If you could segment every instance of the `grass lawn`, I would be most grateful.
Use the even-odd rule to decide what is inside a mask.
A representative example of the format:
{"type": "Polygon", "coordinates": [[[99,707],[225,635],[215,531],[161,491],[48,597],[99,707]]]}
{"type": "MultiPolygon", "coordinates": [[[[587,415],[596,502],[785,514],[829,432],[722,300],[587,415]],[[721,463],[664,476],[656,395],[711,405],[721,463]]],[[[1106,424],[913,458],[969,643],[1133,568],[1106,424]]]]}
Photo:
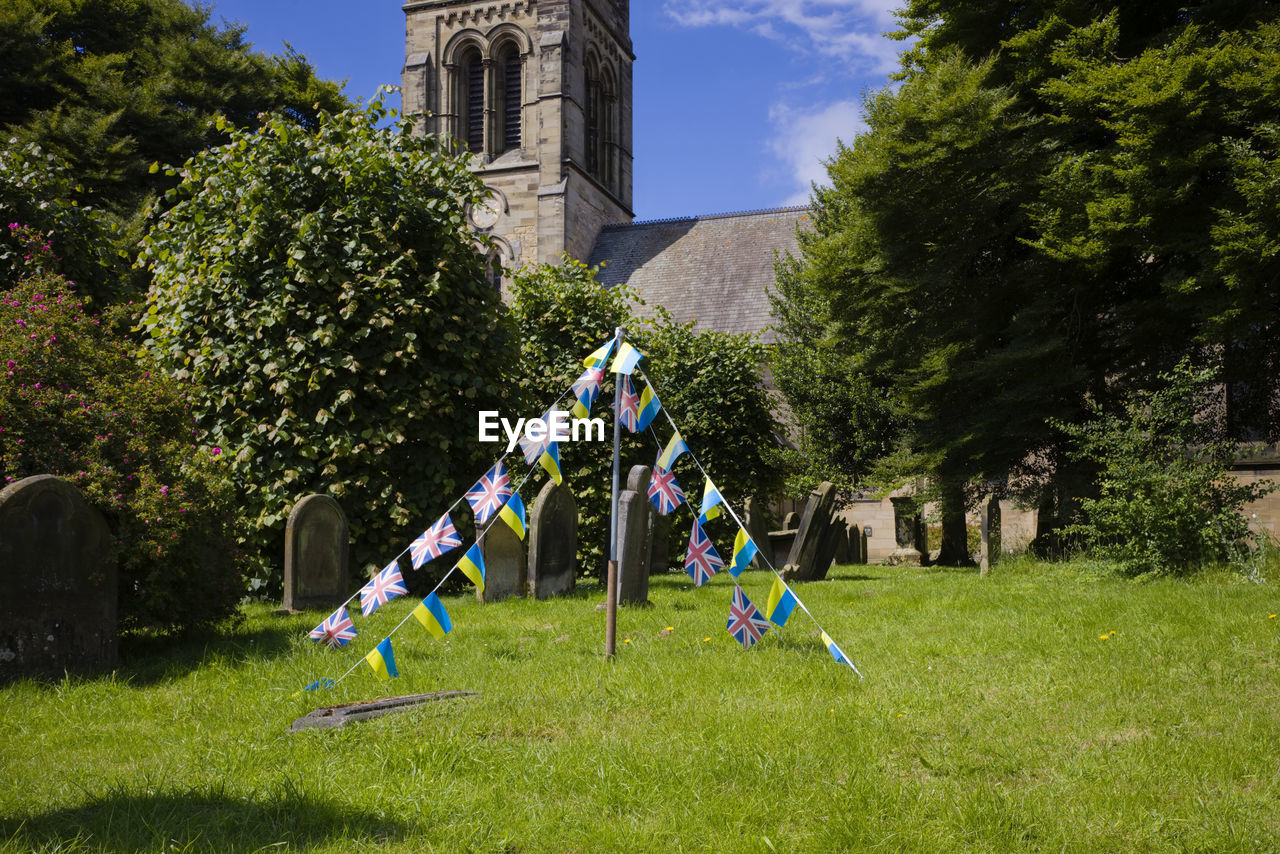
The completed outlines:
{"type": "MultiPolygon", "coordinates": [[[[731,586],[726,576],[695,590],[683,575],[654,578],[651,608],[624,609],[619,618],[620,657],[604,662],[600,587],[554,602],[513,601],[480,607],[470,596],[445,599],[456,630],[440,643],[411,621],[393,640],[402,678],[382,684],[363,666],[330,693],[294,695],[318,676],[339,676],[414,604],[398,600],[357,625],[362,633],[345,652],[318,649],[305,634],[324,614],[275,618],[266,607],[249,608],[245,624],[213,641],[126,646],[124,667],[112,677],[0,687],[0,851],[798,852],[869,851],[1280,851],[1280,617],[1280,586],[1218,575],[1194,581],[1127,582],[1072,566],[1012,562],[980,580],[973,571],[847,566],[798,593],[867,677],[864,681],[831,659],[803,613],[746,652],[725,632],[731,586]],[[471,689],[480,694],[334,730],[288,734],[289,723],[318,705],[445,689],[471,689]]],[[[742,577],[748,594],[762,604],[769,578],[753,572],[742,577]]]]}

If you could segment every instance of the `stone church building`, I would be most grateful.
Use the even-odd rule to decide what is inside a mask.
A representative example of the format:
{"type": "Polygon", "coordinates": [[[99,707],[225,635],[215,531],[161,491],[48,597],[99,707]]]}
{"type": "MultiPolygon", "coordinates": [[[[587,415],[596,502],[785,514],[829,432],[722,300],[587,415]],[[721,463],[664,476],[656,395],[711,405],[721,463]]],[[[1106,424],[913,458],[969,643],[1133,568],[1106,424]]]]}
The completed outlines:
{"type": "MultiPolygon", "coordinates": [[[[695,320],[698,329],[759,333],[766,343],[773,339],[768,291],[774,280],[774,255],[797,251],[797,230],[809,216],[803,207],[644,222],[633,220],[633,53],[628,0],[408,0],[403,7],[406,17],[406,51],[402,82],[404,113],[425,115],[427,132],[452,135],[473,153],[475,168],[491,192],[487,203],[471,212],[472,227],[493,237],[500,256],[494,259],[497,275],[532,263],[557,263],[563,254],[604,268],[598,278],[606,286],[628,283],[650,307],[663,306],[679,321],[695,320]]],[[[843,515],[860,529],[871,529],[866,554],[873,562],[895,549],[892,507],[888,499],[855,502],[843,515]]],[[[1035,514],[1002,502],[1006,551],[1027,543],[1035,531],[1035,514]]],[[[1259,525],[1275,533],[1280,520],[1279,497],[1260,506],[1259,525]]],[[[1244,479],[1276,476],[1272,464],[1247,466],[1238,473],[1244,479]]]]}
{"type": "Polygon", "coordinates": [[[773,282],[774,253],[796,251],[796,228],[808,214],[800,208],[635,223],[633,211],[632,45],[629,24],[629,0],[506,0],[497,3],[462,0],[412,0],[406,3],[406,55],[403,73],[403,111],[427,115],[426,130],[454,136],[473,152],[477,169],[491,193],[488,204],[472,212],[472,226],[493,236],[501,256],[497,264],[508,270],[535,263],[557,263],[563,253],[590,264],[605,264],[599,279],[607,286],[625,283],[636,289],[649,306],[664,306],[679,320],[695,319],[700,327],[719,331],[756,332],[771,340],[767,287],[773,282]]]}

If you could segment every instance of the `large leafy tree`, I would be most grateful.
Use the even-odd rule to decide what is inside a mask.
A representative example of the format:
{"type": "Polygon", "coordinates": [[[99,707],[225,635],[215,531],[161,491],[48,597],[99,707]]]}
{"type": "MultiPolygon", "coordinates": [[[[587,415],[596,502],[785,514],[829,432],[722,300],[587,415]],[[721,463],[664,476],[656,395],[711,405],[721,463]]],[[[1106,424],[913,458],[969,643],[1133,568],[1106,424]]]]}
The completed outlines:
{"type": "Polygon", "coordinates": [[[499,408],[507,347],[497,293],[486,276],[484,253],[466,223],[466,209],[483,197],[483,184],[436,137],[415,135],[405,122],[379,126],[388,115],[379,101],[365,109],[322,115],[315,131],[283,115],[270,116],[256,131],[229,129],[230,142],[198,153],[182,167],[170,204],[144,242],[140,260],[155,277],[144,322],[150,347],[176,377],[192,380],[192,406],[206,444],[221,446],[242,489],[251,538],[267,557],[278,559],[288,508],[305,493],[322,492],[339,496],[350,518],[356,564],[382,566],[472,482],[484,460],[476,443],[477,410],[499,408]]]}
{"type": "MultiPolygon", "coordinates": [[[[1060,0],[1013,4],[985,0],[915,0],[903,11],[904,31],[920,39],[905,56],[899,85],[867,99],[868,133],[841,150],[830,166],[831,187],[816,196],[818,230],[804,241],[800,276],[806,286],[829,300],[838,333],[863,370],[891,379],[907,420],[902,445],[884,467],[902,477],[928,472],[944,501],[944,559],[960,559],[966,489],[992,479],[1034,489],[1052,471],[1061,485],[1091,479],[1087,460],[1073,471],[1049,419],[1078,424],[1093,405],[1108,410],[1127,390],[1144,388],[1185,355],[1222,362],[1231,386],[1273,389],[1280,318],[1275,195],[1265,192],[1277,179],[1276,95],[1280,90],[1280,31],[1274,4],[1224,1],[1185,8],[1162,4],[1060,0]]],[[[1276,435],[1275,398],[1254,394],[1254,407],[1234,410],[1256,434],[1276,435]]]]}
{"type": "MultiPolygon", "coordinates": [[[[253,126],[260,111],[281,111],[314,128],[318,108],[336,112],[346,105],[337,84],[317,79],[311,64],[290,49],[275,57],[252,51],[240,26],[221,27],[210,22],[210,8],[192,6],[178,0],[8,0],[0,6],[0,137],[40,146],[44,154],[66,164],[71,181],[69,201],[105,209],[124,222],[116,228],[121,250],[130,251],[140,232],[136,220],[150,197],[174,185],[167,173],[150,171],[151,163],[180,164],[203,148],[227,140],[214,124],[215,115],[236,128],[253,126]]],[[[63,253],[73,249],[71,233],[54,235],[63,253]]],[[[57,187],[37,188],[36,203],[49,202],[57,187]]],[[[28,218],[21,221],[40,228],[45,226],[28,218]]]]}

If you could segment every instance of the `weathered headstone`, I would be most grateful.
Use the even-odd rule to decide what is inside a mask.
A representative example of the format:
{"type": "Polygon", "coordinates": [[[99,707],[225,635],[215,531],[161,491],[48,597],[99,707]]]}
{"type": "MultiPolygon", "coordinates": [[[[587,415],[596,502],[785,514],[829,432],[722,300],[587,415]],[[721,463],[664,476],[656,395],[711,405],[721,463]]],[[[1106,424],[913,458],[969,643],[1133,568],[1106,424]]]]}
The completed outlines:
{"type": "Polygon", "coordinates": [[[666,573],[670,564],[670,550],[671,516],[659,513],[656,509],[651,509],[649,516],[650,520],[649,531],[649,549],[648,570],[650,575],[666,573]]]}
{"type": "Polygon", "coordinates": [[[832,524],[836,490],[831,482],[823,482],[811,495],[799,522],[799,527],[787,561],[788,577],[800,582],[824,579],[835,555],[836,542],[832,524]]]}
{"type": "Polygon", "coordinates": [[[117,662],[117,569],[113,553],[113,538],[100,513],[87,504],[73,485],[48,474],[21,479],[0,491],[0,681],[27,676],[61,676],[65,671],[88,672],[113,668],[117,662]]]}
{"type": "Polygon", "coordinates": [[[798,529],[800,516],[794,510],[784,515],[782,530],[794,530],[798,529]]]}
{"type": "Polygon", "coordinates": [[[292,508],[286,527],[283,609],[287,611],[336,607],[347,598],[351,584],[349,573],[349,529],[346,517],[337,501],[328,495],[307,495],[292,508]]]}
{"type": "Polygon", "coordinates": [[[483,592],[477,589],[475,598],[482,603],[493,603],[515,596],[523,596],[527,588],[528,578],[525,544],[507,524],[500,520],[490,525],[481,543],[481,554],[485,564],[485,587],[483,592]]]}
{"type": "Polygon", "coordinates": [[[629,473],[626,490],[620,493],[618,503],[618,538],[619,602],[623,604],[641,604],[648,602],[650,541],[649,536],[650,515],[653,508],[647,496],[647,492],[652,469],[647,466],[634,466],[629,473]]]}
{"type": "Polygon", "coordinates": [[[540,491],[532,511],[529,538],[528,595],[539,600],[572,592],[575,586],[578,527],[578,512],[575,500],[569,488],[549,480],[540,491]]]}
{"type": "Polygon", "coordinates": [[[748,497],[744,503],[744,521],[748,534],[759,550],[756,556],[753,560],[753,564],[760,569],[766,569],[765,558],[772,560],[768,516],[767,504],[756,497],[748,497]]]}
{"type": "Polygon", "coordinates": [[[894,509],[896,548],[885,561],[890,564],[904,564],[921,565],[923,552],[918,546],[921,525],[919,508],[913,495],[890,498],[894,509]]]}

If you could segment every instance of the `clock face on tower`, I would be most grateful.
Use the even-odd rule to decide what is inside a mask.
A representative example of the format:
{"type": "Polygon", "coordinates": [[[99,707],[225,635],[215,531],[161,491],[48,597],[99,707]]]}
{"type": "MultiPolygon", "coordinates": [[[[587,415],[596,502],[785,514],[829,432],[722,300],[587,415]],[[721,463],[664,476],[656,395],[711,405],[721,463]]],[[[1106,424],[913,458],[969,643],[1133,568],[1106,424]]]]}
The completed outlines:
{"type": "Polygon", "coordinates": [[[482,202],[472,207],[469,213],[469,219],[471,223],[477,230],[488,231],[497,223],[501,213],[501,207],[498,199],[491,195],[482,202]]]}

